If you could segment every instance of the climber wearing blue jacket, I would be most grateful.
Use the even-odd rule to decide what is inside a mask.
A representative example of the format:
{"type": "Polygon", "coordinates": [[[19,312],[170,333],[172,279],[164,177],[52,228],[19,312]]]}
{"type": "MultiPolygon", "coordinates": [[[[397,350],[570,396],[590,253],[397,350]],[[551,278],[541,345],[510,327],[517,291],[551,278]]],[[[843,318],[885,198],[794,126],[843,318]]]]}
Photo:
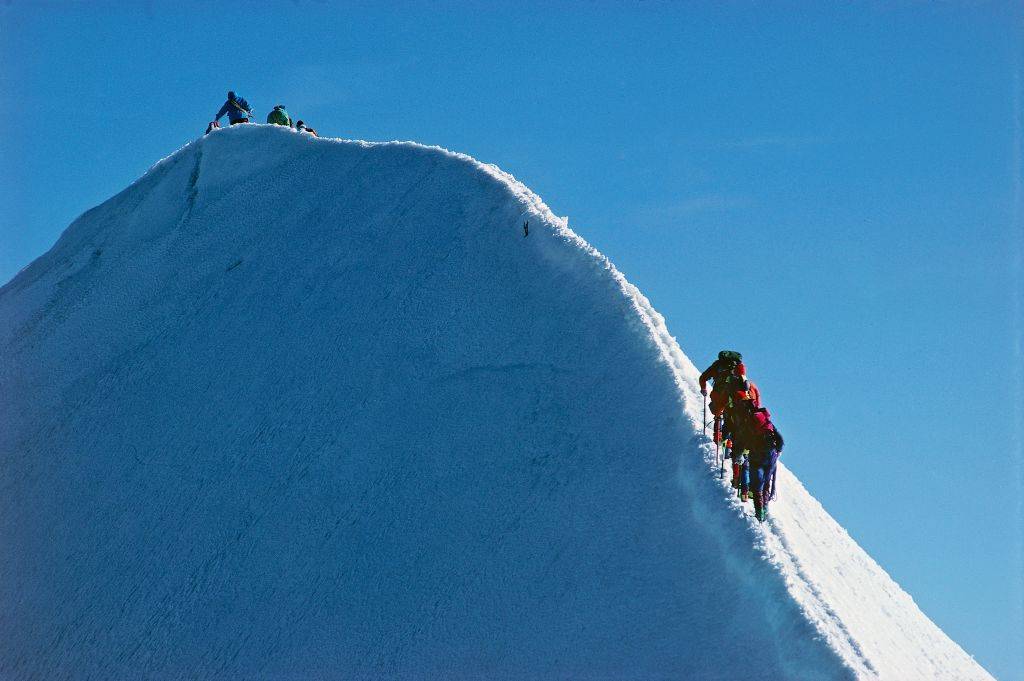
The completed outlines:
{"type": "Polygon", "coordinates": [[[219,121],[227,113],[231,126],[240,123],[247,123],[252,114],[252,110],[245,99],[237,95],[232,91],[227,92],[227,100],[216,115],[214,121],[219,121]]]}

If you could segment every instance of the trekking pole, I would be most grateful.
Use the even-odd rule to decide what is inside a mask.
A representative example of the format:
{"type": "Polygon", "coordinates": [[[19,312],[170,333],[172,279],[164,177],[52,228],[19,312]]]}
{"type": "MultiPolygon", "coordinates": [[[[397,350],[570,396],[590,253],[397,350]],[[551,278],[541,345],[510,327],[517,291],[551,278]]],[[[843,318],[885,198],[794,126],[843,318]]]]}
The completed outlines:
{"type": "Polygon", "coordinates": [[[703,415],[703,432],[706,437],[707,423],[707,398],[702,391],[703,415]]]}

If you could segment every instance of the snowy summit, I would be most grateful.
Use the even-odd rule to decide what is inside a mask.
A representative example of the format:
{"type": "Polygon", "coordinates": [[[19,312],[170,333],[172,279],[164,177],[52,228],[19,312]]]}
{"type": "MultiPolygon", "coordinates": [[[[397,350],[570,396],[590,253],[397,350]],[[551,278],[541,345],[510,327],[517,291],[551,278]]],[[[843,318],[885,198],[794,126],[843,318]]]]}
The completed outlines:
{"type": "Polygon", "coordinates": [[[0,674],[3,679],[250,678],[987,679],[989,675],[934,625],[782,466],[768,523],[754,521],[713,467],[695,369],[643,295],[527,188],[496,168],[434,147],[319,139],[277,126],[243,125],[214,132],[163,160],[131,186],[73,222],[53,248],[0,290],[0,477],[3,487],[0,532],[5,558],[0,589],[0,674]]]}

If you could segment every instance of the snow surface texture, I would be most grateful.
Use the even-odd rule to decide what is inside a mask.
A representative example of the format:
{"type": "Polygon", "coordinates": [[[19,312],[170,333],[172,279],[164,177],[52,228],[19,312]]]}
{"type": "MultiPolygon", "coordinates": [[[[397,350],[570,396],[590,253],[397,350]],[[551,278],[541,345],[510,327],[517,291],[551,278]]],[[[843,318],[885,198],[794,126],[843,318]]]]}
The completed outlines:
{"type": "Polygon", "coordinates": [[[939,630],[782,467],[769,523],[758,525],[717,476],[702,419],[695,369],[643,295],[525,187],[498,169],[434,147],[318,139],[272,125],[221,129],[163,160],[125,191],[75,221],[52,249],[0,290],[0,542],[0,677],[5,679],[118,678],[401,678],[974,679],[989,675],[939,630]]]}

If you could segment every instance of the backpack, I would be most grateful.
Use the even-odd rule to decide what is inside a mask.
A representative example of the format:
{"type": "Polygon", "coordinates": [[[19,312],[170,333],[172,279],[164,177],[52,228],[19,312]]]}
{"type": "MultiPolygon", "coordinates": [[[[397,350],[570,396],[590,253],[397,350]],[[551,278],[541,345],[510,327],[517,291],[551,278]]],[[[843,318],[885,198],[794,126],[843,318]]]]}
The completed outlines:
{"type": "Polygon", "coordinates": [[[713,377],[715,388],[717,390],[730,392],[736,388],[730,387],[745,382],[742,376],[745,372],[742,363],[742,356],[737,352],[724,350],[719,353],[718,358],[715,363],[716,367],[713,377]]]}
{"type": "Polygon", "coordinates": [[[282,108],[274,107],[276,108],[270,112],[267,117],[267,123],[285,126],[290,126],[291,121],[286,111],[282,108]]]}
{"type": "Polygon", "coordinates": [[[771,420],[770,412],[764,407],[753,408],[750,413],[747,424],[747,434],[749,438],[748,448],[764,451],[771,449],[781,450],[783,440],[771,420]]]}
{"type": "Polygon", "coordinates": [[[718,358],[724,362],[732,362],[736,364],[742,363],[742,356],[739,352],[728,350],[723,350],[718,353],[718,358]]]}

